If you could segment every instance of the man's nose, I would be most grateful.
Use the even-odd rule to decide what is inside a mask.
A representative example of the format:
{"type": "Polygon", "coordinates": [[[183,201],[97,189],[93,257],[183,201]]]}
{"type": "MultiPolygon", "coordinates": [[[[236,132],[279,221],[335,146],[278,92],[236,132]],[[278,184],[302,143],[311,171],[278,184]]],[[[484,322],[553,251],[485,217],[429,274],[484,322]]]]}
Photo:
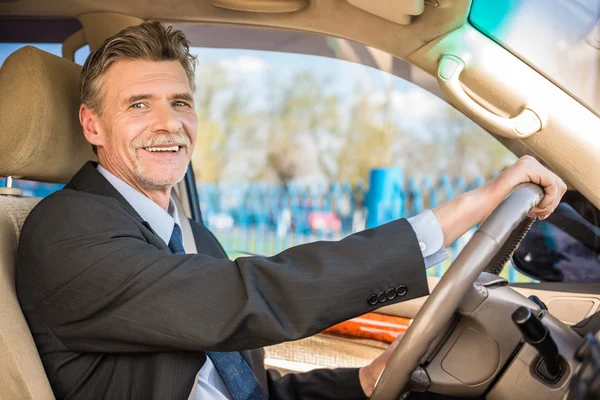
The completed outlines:
{"type": "Polygon", "coordinates": [[[155,119],[153,125],[152,130],[156,132],[170,133],[174,133],[182,129],[182,124],[180,120],[177,116],[175,112],[171,107],[167,106],[161,106],[159,107],[155,107],[154,111],[155,115],[155,119]]]}

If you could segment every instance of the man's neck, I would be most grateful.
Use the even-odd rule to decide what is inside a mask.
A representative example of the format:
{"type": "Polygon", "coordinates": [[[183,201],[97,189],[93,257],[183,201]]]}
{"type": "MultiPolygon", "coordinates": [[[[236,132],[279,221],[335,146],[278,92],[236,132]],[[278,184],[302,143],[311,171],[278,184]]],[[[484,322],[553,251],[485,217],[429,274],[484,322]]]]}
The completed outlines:
{"type": "Polygon", "coordinates": [[[115,176],[157,204],[166,211],[168,212],[169,208],[172,186],[167,187],[163,188],[154,188],[150,189],[136,183],[133,179],[129,179],[125,174],[121,174],[117,169],[113,168],[109,165],[100,162],[100,165],[115,176]]]}
{"type": "Polygon", "coordinates": [[[169,212],[169,205],[171,193],[171,186],[167,189],[163,190],[154,190],[150,191],[142,189],[132,185],[134,188],[142,193],[147,197],[153,201],[166,211],[169,212]]]}

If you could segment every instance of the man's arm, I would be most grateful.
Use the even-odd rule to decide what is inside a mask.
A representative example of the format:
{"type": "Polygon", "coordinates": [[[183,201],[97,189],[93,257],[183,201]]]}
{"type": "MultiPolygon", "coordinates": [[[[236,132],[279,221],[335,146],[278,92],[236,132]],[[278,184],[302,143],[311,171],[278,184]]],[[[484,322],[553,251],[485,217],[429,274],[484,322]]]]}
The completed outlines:
{"type": "Polygon", "coordinates": [[[518,184],[530,182],[537,184],[544,188],[545,196],[541,203],[533,209],[530,215],[543,219],[547,218],[558,205],[567,188],[564,182],[557,176],[542,166],[534,157],[524,156],[515,163],[505,169],[502,173],[479,188],[465,193],[454,199],[434,209],[433,212],[439,221],[444,237],[444,246],[449,246],[475,225],[480,224],[511,192],[518,184]]]}
{"type": "Polygon", "coordinates": [[[365,400],[366,396],[361,386],[359,379],[359,368],[340,368],[338,369],[318,369],[304,373],[291,373],[283,376],[274,370],[267,370],[267,378],[269,390],[269,398],[273,400],[335,400],[339,399],[352,400],[365,400]]]}
{"type": "Polygon", "coordinates": [[[101,202],[91,195],[65,190],[45,199],[31,214],[24,226],[19,247],[20,278],[19,296],[26,314],[34,313],[48,324],[49,328],[68,350],[82,352],[130,352],[182,350],[225,351],[255,348],[312,335],[334,324],[380,307],[382,303],[370,304],[366,299],[402,285],[408,286],[407,295],[384,301],[389,304],[425,295],[428,291],[424,265],[415,235],[405,219],[350,236],[338,242],[319,242],[292,248],[272,257],[243,257],[233,261],[201,255],[173,255],[150,244],[145,236],[147,230],[114,201],[101,202]]]}
{"type": "Polygon", "coordinates": [[[519,183],[532,182],[542,186],[545,191],[545,197],[541,204],[532,211],[530,216],[534,216],[544,219],[555,209],[566,190],[566,185],[555,175],[545,168],[533,158],[527,156],[519,159],[516,163],[505,169],[501,175],[489,181],[482,187],[465,193],[454,199],[437,207],[433,211],[429,210],[408,219],[417,236],[427,269],[449,258],[446,248],[474,226],[482,222],[519,183]]]}

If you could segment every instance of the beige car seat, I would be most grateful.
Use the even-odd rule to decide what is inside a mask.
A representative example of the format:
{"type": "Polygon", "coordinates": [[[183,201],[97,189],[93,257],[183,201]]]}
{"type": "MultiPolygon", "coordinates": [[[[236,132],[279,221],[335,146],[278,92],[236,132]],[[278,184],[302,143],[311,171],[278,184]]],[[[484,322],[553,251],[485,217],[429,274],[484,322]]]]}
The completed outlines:
{"type": "MultiPolygon", "coordinates": [[[[86,161],[95,159],[90,146],[85,140],[78,118],[79,103],[79,78],[81,67],[72,62],[29,46],[20,49],[9,56],[0,69],[0,87],[2,91],[0,98],[0,177],[12,177],[47,182],[66,183],[86,161]]],[[[8,178],[6,187],[0,187],[0,400],[42,400],[54,398],[33,339],[19,305],[15,289],[15,276],[17,244],[22,225],[30,211],[41,199],[23,197],[21,190],[9,187],[12,179],[8,178]]]]}

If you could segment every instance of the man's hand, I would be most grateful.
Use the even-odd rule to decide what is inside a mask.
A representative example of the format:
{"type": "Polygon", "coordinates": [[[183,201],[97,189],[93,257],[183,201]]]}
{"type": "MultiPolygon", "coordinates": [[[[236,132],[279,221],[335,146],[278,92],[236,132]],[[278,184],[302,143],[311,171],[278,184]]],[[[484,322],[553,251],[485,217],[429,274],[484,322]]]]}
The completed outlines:
{"type": "Polygon", "coordinates": [[[379,377],[386,365],[393,352],[401,340],[404,334],[400,334],[388,347],[382,354],[365,367],[360,368],[359,373],[359,379],[362,388],[367,397],[370,397],[374,389],[376,383],[379,377]]]}
{"type": "Polygon", "coordinates": [[[524,156],[502,171],[499,176],[487,182],[481,187],[466,193],[434,209],[433,213],[438,219],[444,235],[444,246],[449,246],[470,229],[484,220],[511,192],[518,184],[530,182],[540,185],[544,189],[545,195],[541,203],[531,211],[530,216],[544,219],[548,217],[558,205],[566,190],[566,185],[559,177],[541,165],[534,157],[524,156]]]}
{"type": "Polygon", "coordinates": [[[542,220],[547,218],[556,208],[567,189],[566,184],[556,175],[544,167],[534,158],[530,156],[524,156],[503,171],[498,178],[499,184],[507,187],[509,191],[520,183],[532,182],[544,188],[545,195],[541,203],[531,211],[529,217],[537,217],[542,220]]]}

